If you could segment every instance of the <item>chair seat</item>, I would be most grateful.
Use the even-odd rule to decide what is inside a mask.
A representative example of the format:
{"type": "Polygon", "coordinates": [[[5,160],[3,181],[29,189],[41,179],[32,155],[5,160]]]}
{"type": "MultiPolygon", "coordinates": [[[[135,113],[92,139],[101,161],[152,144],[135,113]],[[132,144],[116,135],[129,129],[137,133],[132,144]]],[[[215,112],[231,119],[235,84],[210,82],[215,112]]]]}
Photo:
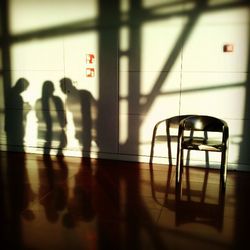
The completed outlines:
{"type": "Polygon", "coordinates": [[[185,137],[182,143],[182,147],[185,149],[194,150],[207,151],[211,151],[220,152],[224,149],[224,145],[219,142],[216,140],[207,140],[204,138],[199,138],[185,139],[185,137]]]}

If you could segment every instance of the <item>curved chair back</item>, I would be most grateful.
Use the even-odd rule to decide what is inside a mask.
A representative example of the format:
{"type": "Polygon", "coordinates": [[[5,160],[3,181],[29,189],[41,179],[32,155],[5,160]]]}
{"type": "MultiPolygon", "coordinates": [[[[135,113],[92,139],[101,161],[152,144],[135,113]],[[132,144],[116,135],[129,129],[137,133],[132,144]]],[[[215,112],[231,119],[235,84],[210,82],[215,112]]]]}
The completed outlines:
{"type": "Polygon", "coordinates": [[[226,122],[218,118],[209,116],[200,115],[196,115],[194,116],[189,116],[183,119],[180,124],[184,130],[189,130],[204,131],[219,132],[223,132],[224,130],[227,126],[226,122]]]}

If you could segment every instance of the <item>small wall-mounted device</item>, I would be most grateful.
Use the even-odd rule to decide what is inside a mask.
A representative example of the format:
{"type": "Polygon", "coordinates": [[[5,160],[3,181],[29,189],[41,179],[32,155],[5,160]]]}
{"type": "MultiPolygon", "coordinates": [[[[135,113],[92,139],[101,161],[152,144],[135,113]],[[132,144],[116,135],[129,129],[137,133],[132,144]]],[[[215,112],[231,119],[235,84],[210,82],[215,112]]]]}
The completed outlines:
{"type": "Polygon", "coordinates": [[[223,52],[233,52],[234,50],[234,45],[232,44],[224,44],[223,48],[223,52]]]}

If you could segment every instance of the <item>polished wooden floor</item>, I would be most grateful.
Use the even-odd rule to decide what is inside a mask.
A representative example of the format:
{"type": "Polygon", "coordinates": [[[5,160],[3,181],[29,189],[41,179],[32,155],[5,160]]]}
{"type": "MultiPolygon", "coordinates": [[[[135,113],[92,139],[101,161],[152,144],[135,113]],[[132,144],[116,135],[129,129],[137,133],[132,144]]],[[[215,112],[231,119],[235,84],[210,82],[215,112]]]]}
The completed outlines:
{"type": "Polygon", "coordinates": [[[229,172],[225,194],[219,191],[219,172],[215,170],[206,171],[198,168],[186,168],[183,175],[181,192],[175,192],[175,168],[162,165],[153,165],[107,160],[85,160],[67,157],[61,158],[19,153],[8,153],[1,152],[0,169],[0,230],[1,249],[139,249],[214,249],[249,249],[250,177],[250,172],[229,172]]]}

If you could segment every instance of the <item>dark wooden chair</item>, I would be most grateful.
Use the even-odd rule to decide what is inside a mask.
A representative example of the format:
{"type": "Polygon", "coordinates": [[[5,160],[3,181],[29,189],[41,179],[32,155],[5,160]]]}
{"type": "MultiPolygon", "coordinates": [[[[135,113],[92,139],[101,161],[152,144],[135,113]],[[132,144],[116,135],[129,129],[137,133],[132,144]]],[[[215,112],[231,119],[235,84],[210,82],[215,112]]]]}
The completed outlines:
{"type": "Polygon", "coordinates": [[[179,122],[178,139],[177,161],[176,174],[176,184],[179,184],[181,182],[181,178],[183,167],[183,150],[196,150],[209,152],[210,151],[216,152],[220,152],[221,154],[220,182],[224,188],[226,184],[227,168],[227,161],[228,143],[229,131],[227,123],[224,121],[215,117],[208,116],[202,115],[194,115],[185,117],[179,122]],[[219,132],[221,137],[211,138],[211,137],[215,132],[217,136],[219,132]],[[200,134],[197,136],[197,132],[200,134]]]}

